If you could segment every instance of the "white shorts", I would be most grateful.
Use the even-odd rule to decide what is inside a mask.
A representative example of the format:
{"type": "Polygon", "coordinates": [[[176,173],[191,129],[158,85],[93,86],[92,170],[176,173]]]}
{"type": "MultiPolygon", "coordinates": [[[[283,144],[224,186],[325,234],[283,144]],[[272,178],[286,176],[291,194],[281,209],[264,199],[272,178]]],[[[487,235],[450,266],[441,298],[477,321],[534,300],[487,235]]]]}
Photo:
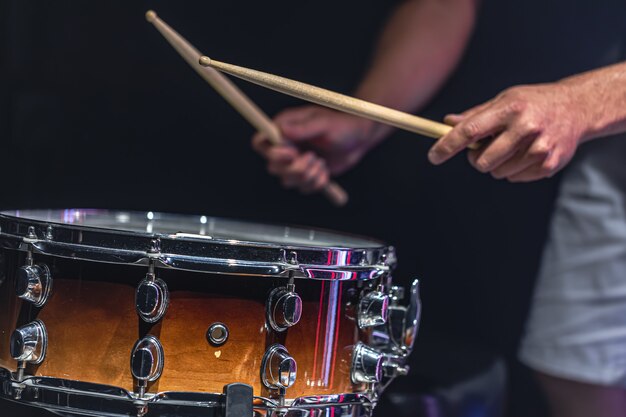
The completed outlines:
{"type": "Polygon", "coordinates": [[[519,354],[521,361],[535,370],[558,377],[594,384],[626,387],[626,136],[598,140],[583,147],[564,175],[552,219],[548,241],[545,248],[524,337],[519,354]]]}

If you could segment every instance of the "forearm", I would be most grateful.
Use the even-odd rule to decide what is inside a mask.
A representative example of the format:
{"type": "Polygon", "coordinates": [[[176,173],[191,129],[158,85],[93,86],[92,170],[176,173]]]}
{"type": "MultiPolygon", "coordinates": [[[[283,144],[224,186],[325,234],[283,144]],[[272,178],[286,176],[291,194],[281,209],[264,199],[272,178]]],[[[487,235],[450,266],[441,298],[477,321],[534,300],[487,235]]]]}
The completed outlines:
{"type": "Polygon", "coordinates": [[[575,102],[574,108],[579,109],[580,113],[579,117],[583,119],[585,130],[583,134],[582,141],[619,133],[626,132],[626,62],[617,64],[570,77],[560,81],[571,89],[570,95],[575,102]]]}
{"type": "MultiPolygon", "coordinates": [[[[459,61],[471,34],[475,20],[477,0],[409,0],[401,5],[391,17],[382,35],[371,67],[357,90],[357,96],[363,99],[408,112],[415,111],[427,103],[443,85],[459,61]]],[[[391,129],[380,125],[372,125],[372,134],[374,141],[383,138],[391,129]]]]}

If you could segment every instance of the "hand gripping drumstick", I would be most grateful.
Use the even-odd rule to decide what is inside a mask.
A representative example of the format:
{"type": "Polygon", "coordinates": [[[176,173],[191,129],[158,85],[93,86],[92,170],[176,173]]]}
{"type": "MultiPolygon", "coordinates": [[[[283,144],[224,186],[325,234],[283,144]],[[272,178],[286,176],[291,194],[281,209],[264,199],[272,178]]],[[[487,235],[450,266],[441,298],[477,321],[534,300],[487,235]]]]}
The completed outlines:
{"type": "MultiPolygon", "coordinates": [[[[227,78],[219,72],[213,69],[199,65],[201,53],[179,34],[159,18],[155,12],[151,10],[146,13],[146,19],[155,26],[162,35],[193,69],[203,78],[230,104],[252,125],[260,132],[264,133],[272,144],[277,145],[285,142],[279,129],[272,121],[258,106],[227,78]]],[[[338,206],[344,206],[348,200],[348,196],[345,190],[336,182],[330,181],[324,189],[324,193],[331,202],[338,206]]]]}
{"type": "MultiPolygon", "coordinates": [[[[203,67],[210,67],[242,79],[282,93],[327,107],[348,113],[429,137],[437,139],[448,133],[453,128],[448,125],[423,118],[407,113],[321,88],[301,82],[259,71],[214,60],[204,55],[199,62],[203,67]]],[[[480,147],[479,143],[474,143],[468,146],[472,150],[480,147]]]]}

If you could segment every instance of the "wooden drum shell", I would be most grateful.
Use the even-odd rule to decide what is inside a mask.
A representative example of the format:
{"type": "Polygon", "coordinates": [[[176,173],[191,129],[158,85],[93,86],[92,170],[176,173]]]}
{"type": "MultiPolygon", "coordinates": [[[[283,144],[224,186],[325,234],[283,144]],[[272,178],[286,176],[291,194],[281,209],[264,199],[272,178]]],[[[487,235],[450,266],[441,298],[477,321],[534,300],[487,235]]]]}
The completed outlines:
{"type": "Polygon", "coordinates": [[[301,322],[284,332],[275,332],[266,323],[265,303],[272,288],[286,285],[287,279],[252,276],[225,275],[157,269],[157,277],[166,282],[170,292],[170,302],[165,316],[155,324],[144,323],[135,310],[135,288],[148,271],[146,267],[88,262],[35,254],[35,263],[46,263],[51,270],[53,283],[50,297],[45,305],[39,308],[17,298],[14,291],[15,271],[25,263],[25,253],[2,248],[4,281],[0,286],[0,366],[15,371],[17,363],[11,358],[8,349],[11,331],[35,319],[43,320],[48,333],[47,355],[41,365],[28,365],[27,374],[116,386],[129,390],[134,388],[130,368],[131,349],[136,341],[147,334],[155,335],[162,344],[165,356],[163,375],[147,389],[152,393],[168,391],[205,392],[220,393],[226,383],[241,382],[252,385],[256,396],[272,396],[261,382],[261,364],[265,351],[274,343],[283,344],[298,364],[297,382],[286,392],[289,398],[356,391],[350,380],[350,360],[352,347],[363,336],[356,325],[355,318],[360,284],[354,281],[323,281],[295,279],[296,291],[303,299],[301,322]],[[229,339],[221,346],[211,346],[206,337],[207,328],[215,322],[225,323],[229,331],[229,339]]]}

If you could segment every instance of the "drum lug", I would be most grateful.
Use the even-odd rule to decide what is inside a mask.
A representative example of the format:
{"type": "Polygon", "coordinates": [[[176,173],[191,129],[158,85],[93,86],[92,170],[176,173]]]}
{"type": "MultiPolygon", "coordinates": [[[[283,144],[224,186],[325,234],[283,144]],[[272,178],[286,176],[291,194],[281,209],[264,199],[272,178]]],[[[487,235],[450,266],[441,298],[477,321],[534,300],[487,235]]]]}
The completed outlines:
{"type": "Polygon", "coordinates": [[[28,230],[28,238],[23,238],[24,242],[28,244],[28,249],[26,254],[25,265],[18,268],[15,280],[15,292],[18,297],[31,303],[36,307],[41,307],[46,303],[51,291],[52,283],[52,278],[48,266],[43,264],[34,265],[32,241],[36,240],[35,228],[31,226],[28,230]]]}
{"type": "Polygon", "coordinates": [[[16,294],[19,298],[30,302],[36,307],[40,307],[44,305],[49,297],[52,285],[52,279],[50,271],[46,264],[42,264],[34,265],[30,264],[18,268],[16,276],[15,287],[16,294]]]}
{"type": "Polygon", "coordinates": [[[367,346],[361,342],[358,342],[353,349],[352,357],[351,378],[353,384],[364,384],[377,383],[381,381],[383,374],[383,354],[378,351],[377,350],[367,346]]]}
{"type": "Polygon", "coordinates": [[[302,299],[295,291],[295,285],[291,283],[285,287],[281,287],[273,289],[270,294],[266,303],[266,319],[271,328],[278,332],[281,332],[297,324],[301,318],[302,308],[302,299]]]}
{"type": "MultiPolygon", "coordinates": [[[[169,305],[169,291],[167,285],[163,280],[156,278],[155,270],[154,259],[150,259],[146,276],[138,285],[135,294],[135,305],[137,313],[146,323],[154,323],[160,320],[165,314],[169,305]]],[[[158,240],[153,240],[153,246],[158,247],[158,240]]]]}
{"type": "Polygon", "coordinates": [[[386,324],[388,317],[389,296],[383,292],[382,285],[376,290],[368,293],[359,301],[358,320],[358,325],[360,329],[386,324]]]}
{"type": "Polygon", "coordinates": [[[17,329],[11,334],[10,341],[10,351],[12,358],[19,362],[25,362],[35,364],[40,364],[44,359],[46,354],[48,339],[46,328],[44,324],[41,320],[36,320],[17,329]]]}
{"type": "Polygon", "coordinates": [[[155,336],[149,335],[136,342],[132,350],[130,363],[132,376],[138,381],[138,398],[144,398],[146,388],[148,382],[152,382],[160,378],[163,370],[164,362],[164,353],[162,345],[155,336]]]}
{"type": "Polygon", "coordinates": [[[297,365],[295,359],[289,355],[289,353],[285,347],[279,344],[274,344],[268,349],[263,358],[261,368],[261,378],[265,386],[270,389],[284,390],[292,386],[295,382],[297,374],[297,365]]]}
{"type": "Polygon", "coordinates": [[[169,303],[169,293],[167,285],[163,280],[155,278],[153,274],[148,274],[146,278],[140,282],[136,290],[135,297],[135,304],[137,313],[146,323],[154,323],[160,320],[166,313],[169,303]]]}

